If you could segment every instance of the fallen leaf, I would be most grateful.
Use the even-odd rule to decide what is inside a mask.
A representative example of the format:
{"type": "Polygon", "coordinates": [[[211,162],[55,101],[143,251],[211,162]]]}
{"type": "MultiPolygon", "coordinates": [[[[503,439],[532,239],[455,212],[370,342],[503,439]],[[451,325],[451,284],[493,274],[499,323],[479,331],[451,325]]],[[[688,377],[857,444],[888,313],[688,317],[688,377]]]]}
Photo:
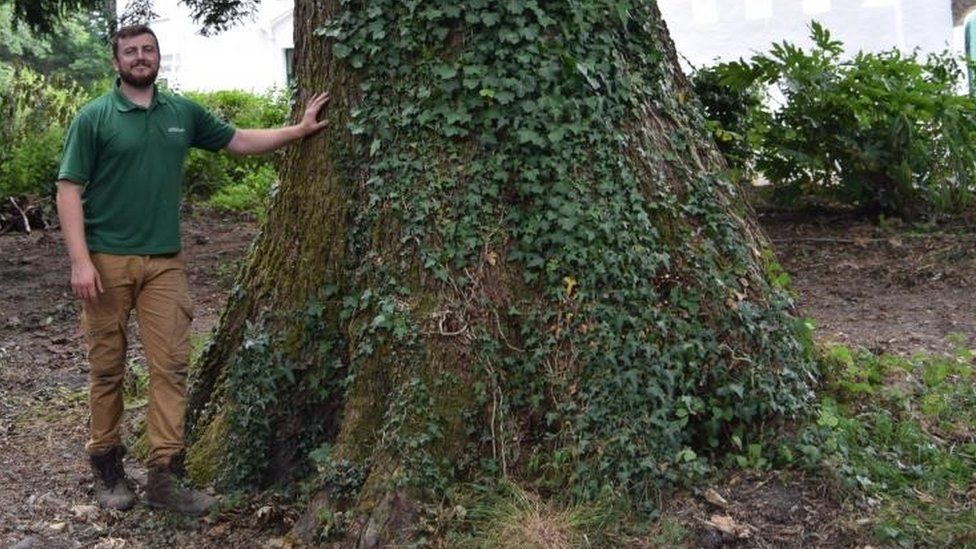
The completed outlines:
{"type": "Polygon", "coordinates": [[[710,503],[717,506],[721,507],[725,507],[728,505],[728,501],[715,490],[710,487],[704,494],[704,498],[710,503]]]}
{"type": "Polygon", "coordinates": [[[64,522],[53,522],[48,525],[49,529],[55,532],[61,532],[65,530],[68,524],[64,522]]]}
{"type": "Polygon", "coordinates": [[[748,526],[736,522],[731,516],[725,515],[713,515],[706,524],[722,532],[740,539],[750,538],[750,531],[748,526]]]}
{"type": "Polygon", "coordinates": [[[120,549],[126,547],[126,540],[119,538],[113,538],[109,537],[101,540],[93,546],[93,549],[120,549]]]}
{"type": "Polygon", "coordinates": [[[91,521],[96,519],[99,515],[99,507],[92,505],[76,505],[70,508],[76,518],[86,521],[91,521]]]}
{"type": "Polygon", "coordinates": [[[566,276],[563,280],[565,291],[567,296],[571,296],[573,294],[574,290],[578,284],[575,278],[570,276],[566,276]]]}
{"type": "Polygon", "coordinates": [[[229,530],[229,524],[225,522],[217,525],[213,527],[208,531],[207,535],[211,537],[221,537],[226,536],[229,530]]]}

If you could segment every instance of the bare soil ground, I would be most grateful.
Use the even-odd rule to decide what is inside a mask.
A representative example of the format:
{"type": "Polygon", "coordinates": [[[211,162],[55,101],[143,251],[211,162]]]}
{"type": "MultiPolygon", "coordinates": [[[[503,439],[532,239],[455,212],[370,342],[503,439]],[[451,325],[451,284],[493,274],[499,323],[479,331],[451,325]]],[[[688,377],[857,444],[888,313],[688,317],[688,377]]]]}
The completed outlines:
{"type": "MultiPolygon", "coordinates": [[[[69,267],[59,232],[52,231],[0,235],[0,546],[49,548],[186,547],[286,547],[283,537],[296,510],[266,494],[234,504],[221,513],[201,519],[185,518],[139,506],[127,513],[105,511],[93,506],[90,477],[83,451],[86,435],[86,365],[78,333],[78,307],[67,286],[69,267]]],[[[976,269],[976,234],[960,231],[912,232],[899,228],[885,231],[865,222],[838,216],[763,215],[761,219],[791,280],[801,312],[815,319],[817,339],[897,353],[950,351],[949,335],[957,332],[971,339],[976,335],[976,297],[971,286],[976,269]]],[[[665,517],[681,522],[697,547],[855,547],[864,543],[854,507],[817,479],[783,473],[742,474],[707,490],[678,495],[665,506],[665,517]]],[[[206,212],[185,216],[184,237],[191,286],[196,305],[195,333],[201,341],[215,325],[239,263],[256,231],[253,223],[206,212]]],[[[130,458],[125,466],[138,481],[146,474],[137,461],[130,458]]],[[[653,547],[668,538],[659,536],[636,544],[653,547]]],[[[130,410],[130,423],[139,419],[141,408],[130,410]]],[[[139,359],[140,347],[133,344],[131,359],[139,359]]]]}

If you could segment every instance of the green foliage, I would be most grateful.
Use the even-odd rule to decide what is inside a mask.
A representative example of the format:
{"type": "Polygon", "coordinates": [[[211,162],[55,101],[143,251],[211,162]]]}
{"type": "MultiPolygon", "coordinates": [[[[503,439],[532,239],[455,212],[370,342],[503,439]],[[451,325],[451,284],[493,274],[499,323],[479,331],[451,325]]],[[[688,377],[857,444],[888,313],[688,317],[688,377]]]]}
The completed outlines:
{"type": "Polygon", "coordinates": [[[758,84],[739,86],[733,86],[723,82],[724,66],[719,66],[699,69],[694,72],[692,79],[695,93],[701,102],[706,122],[720,150],[727,161],[732,172],[731,176],[736,179],[749,179],[754,175],[754,163],[756,144],[761,138],[762,128],[757,123],[762,120],[764,91],[758,84]]]}
{"type": "Polygon", "coordinates": [[[822,398],[816,423],[800,434],[796,457],[809,465],[825,468],[865,502],[874,520],[874,533],[882,542],[906,546],[920,545],[948,546],[972,540],[976,532],[976,515],[971,504],[972,484],[976,476],[976,444],[971,433],[976,420],[976,386],[973,379],[973,353],[959,337],[957,350],[952,356],[918,355],[908,358],[891,355],[876,355],[840,346],[829,347],[822,356],[828,391],[822,398]]]}
{"type": "Polygon", "coordinates": [[[25,25],[16,23],[13,14],[13,6],[3,2],[0,6],[0,91],[4,88],[8,80],[5,75],[11,75],[15,67],[25,66],[55,81],[74,82],[80,86],[89,89],[99,86],[112,77],[111,50],[105,37],[106,21],[98,12],[84,12],[67,15],[58,22],[53,34],[39,34],[31,30],[25,25]]]}
{"type": "Polygon", "coordinates": [[[437,453],[449,415],[424,421],[440,378],[397,380],[399,391],[383,420],[381,441],[406,465],[398,473],[419,490],[458,476],[498,478],[517,466],[537,482],[536,489],[594,499],[610,486],[649,506],[660,483],[685,481],[707,470],[712,457],[733,448],[733,433],[752,431],[768,417],[801,415],[810,399],[815,374],[785,292],[773,287],[756,265],[763,255],[731,215],[741,205],[727,179],[685,159],[709,155],[704,122],[675,86],[659,52],[657,20],[650,3],[600,2],[545,4],[531,0],[449,2],[343,1],[320,34],[331,41],[331,53],[354,71],[359,88],[348,127],[357,142],[340,154],[341,173],[363,174],[361,184],[348,185],[363,206],[352,210],[349,248],[359,265],[341,296],[356,304],[348,335],[353,343],[349,375],[356,376],[381,357],[388,372],[426,362],[440,351],[425,350],[412,334],[444,333],[444,348],[461,332],[471,348],[464,357],[476,398],[461,411],[472,456],[493,455],[452,469],[437,453]],[[425,280],[440,281],[451,310],[433,312],[412,301],[403,278],[420,263],[425,280]],[[531,433],[537,454],[520,463],[514,433],[531,433]],[[650,112],[677,123],[664,130],[647,122],[650,112]]]}
{"type": "Polygon", "coordinates": [[[14,72],[11,82],[0,94],[0,143],[5,144],[0,150],[0,196],[25,193],[40,194],[50,190],[56,178],[63,134],[72,117],[87,98],[77,85],[61,86],[27,68],[20,68],[14,72]]]}
{"type": "Polygon", "coordinates": [[[956,88],[961,77],[960,66],[947,53],[921,59],[917,53],[907,55],[895,50],[878,53],[860,53],[846,60],[842,45],[821,25],[812,23],[813,48],[807,51],[786,42],[774,44],[770,52],[745,60],[720,65],[699,73],[700,86],[707,92],[701,96],[722,144],[722,136],[732,136],[731,145],[724,146],[733,165],[749,159],[742,149],[754,146],[755,166],[774,186],[774,198],[790,205],[807,196],[826,196],[873,213],[881,212],[912,218],[925,214],[960,211],[973,205],[976,186],[976,156],[971,145],[976,135],[976,104],[971,97],[957,95],[956,88]],[[785,100],[773,108],[774,99],[767,98],[765,109],[755,109],[750,101],[735,109],[728,108],[760,86],[776,85],[785,100]]]}
{"type": "Polygon", "coordinates": [[[338,510],[354,504],[358,493],[366,479],[366,471],[359,465],[349,460],[335,459],[331,453],[332,448],[327,443],[310,452],[309,456],[316,468],[317,474],[317,486],[328,486],[331,505],[320,509],[318,518],[320,525],[319,534],[323,541],[340,536],[344,534],[354,513],[338,510]]]}
{"type": "MultiPolygon", "coordinates": [[[[315,364],[300,363],[290,359],[296,349],[314,349],[323,355],[339,347],[338,336],[327,331],[323,319],[323,310],[320,304],[311,303],[307,309],[293,315],[269,314],[256,324],[249,324],[242,344],[226,382],[228,405],[224,410],[210,410],[226,440],[222,440],[223,448],[233,449],[219,453],[218,480],[227,487],[238,489],[263,484],[262,476],[268,472],[269,454],[275,445],[292,444],[306,455],[320,456],[308,464],[323,468],[329,451],[322,445],[321,436],[329,421],[310,422],[307,429],[290,434],[291,441],[278,438],[275,409],[285,406],[294,406],[296,414],[318,414],[323,406],[345,387],[342,361],[334,358],[315,364]],[[290,338],[274,338],[269,335],[268,323],[288,324],[294,331],[290,338]],[[300,403],[288,400],[295,395],[301,395],[300,403]],[[304,375],[306,370],[314,366],[312,375],[304,375]]],[[[297,478],[301,471],[292,471],[288,477],[297,478]]]]}
{"type": "Polygon", "coordinates": [[[123,394],[127,408],[133,408],[140,407],[146,404],[148,400],[149,374],[147,367],[143,362],[136,360],[130,360],[126,369],[126,374],[123,387],[123,394]]]}
{"type": "MultiPolygon", "coordinates": [[[[185,174],[186,195],[191,198],[209,200],[214,205],[223,209],[261,214],[271,187],[277,179],[274,155],[250,156],[233,156],[226,153],[213,154],[207,151],[191,150],[188,156],[185,174]]],[[[186,96],[211,110],[220,118],[240,128],[259,128],[278,127],[286,122],[288,114],[288,103],[284,93],[272,91],[264,95],[257,95],[242,91],[220,91],[216,92],[189,92],[186,96]]]]}
{"type": "Polygon", "coordinates": [[[13,14],[18,22],[28,25],[33,31],[43,34],[51,34],[57,31],[59,23],[63,21],[66,14],[74,12],[91,11],[100,9],[105,6],[104,0],[13,0],[13,14]]]}
{"type": "Polygon", "coordinates": [[[220,209],[237,212],[247,212],[262,220],[266,211],[266,202],[273,186],[277,182],[278,176],[274,166],[269,163],[257,166],[254,171],[243,173],[240,183],[232,183],[226,186],[218,188],[209,200],[210,204],[220,209]]]}

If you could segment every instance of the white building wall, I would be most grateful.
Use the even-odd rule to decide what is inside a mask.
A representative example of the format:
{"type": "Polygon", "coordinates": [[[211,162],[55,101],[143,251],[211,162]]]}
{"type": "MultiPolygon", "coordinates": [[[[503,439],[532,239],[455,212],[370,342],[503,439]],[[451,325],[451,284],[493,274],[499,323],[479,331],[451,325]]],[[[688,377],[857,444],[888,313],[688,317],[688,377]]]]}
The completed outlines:
{"type": "Polygon", "coordinates": [[[287,85],[286,74],[285,50],[293,47],[292,0],[263,0],[255,16],[216,36],[206,37],[199,34],[190,17],[189,10],[174,0],[156,0],[154,10],[160,17],[149,24],[159,38],[162,61],[160,76],[174,89],[183,91],[198,90],[203,91],[238,89],[261,93],[273,88],[283,88],[287,85]]]}
{"type": "Polygon", "coordinates": [[[848,53],[896,48],[908,51],[918,48],[924,52],[937,52],[953,46],[953,30],[950,0],[657,0],[679,52],[694,66],[699,67],[714,64],[715,60],[730,61],[767,51],[771,43],[786,41],[806,47],[810,45],[808,25],[814,19],[825,26],[835,38],[843,42],[848,53]]]}

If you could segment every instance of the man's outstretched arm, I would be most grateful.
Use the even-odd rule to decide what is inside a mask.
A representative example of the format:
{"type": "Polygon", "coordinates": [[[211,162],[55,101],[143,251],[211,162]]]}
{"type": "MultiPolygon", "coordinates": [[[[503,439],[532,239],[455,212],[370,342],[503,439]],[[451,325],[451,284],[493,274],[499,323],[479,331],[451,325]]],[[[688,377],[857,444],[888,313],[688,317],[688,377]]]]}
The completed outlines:
{"type": "Polygon", "coordinates": [[[327,122],[317,120],[321,109],[327,105],[330,98],[326,92],[313,97],[308,104],[301,121],[297,124],[280,128],[270,129],[237,129],[233,137],[226,147],[227,152],[238,155],[250,155],[270,152],[301,138],[313,135],[326,127],[327,122]]]}

